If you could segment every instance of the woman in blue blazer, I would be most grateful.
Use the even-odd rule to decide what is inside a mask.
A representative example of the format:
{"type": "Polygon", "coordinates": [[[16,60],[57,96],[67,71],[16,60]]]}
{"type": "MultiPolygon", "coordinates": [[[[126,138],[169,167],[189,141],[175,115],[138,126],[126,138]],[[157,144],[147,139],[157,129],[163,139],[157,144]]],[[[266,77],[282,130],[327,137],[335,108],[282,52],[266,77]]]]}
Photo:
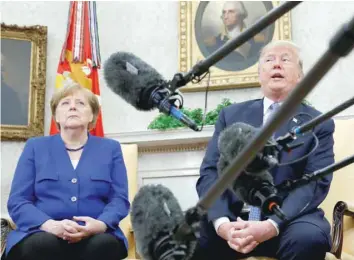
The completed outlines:
{"type": "Polygon", "coordinates": [[[52,114],[60,133],[56,135],[32,138],[27,141],[16,168],[8,202],[8,211],[17,228],[8,235],[6,250],[8,260],[58,260],[64,259],[87,260],[99,259],[110,260],[124,259],[127,255],[127,241],[119,226],[120,221],[127,216],[130,206],[128,199],[127,175],[120,145],[117,141],[90,135],[89,131],[95,124],[99,111],[100,106],[97,97],[90,91],[78,85],[73,85],[56,92],[51,101],[52,114]]]}

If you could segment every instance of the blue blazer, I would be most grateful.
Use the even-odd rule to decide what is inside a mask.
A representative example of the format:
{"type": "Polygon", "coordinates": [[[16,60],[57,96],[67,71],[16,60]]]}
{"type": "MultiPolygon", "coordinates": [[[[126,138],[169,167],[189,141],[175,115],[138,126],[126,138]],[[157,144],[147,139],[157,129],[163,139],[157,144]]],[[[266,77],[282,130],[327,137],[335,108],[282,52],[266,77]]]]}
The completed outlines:
{"type": "MultiPolygon", "coordinates": [[[[215,182],[218,177],[217,170],[217,164],[219,157],[219,153],[217,145],[220,132],[226,127],[236,122],[243,122],[256,127],[262,127],[263,123],[263,99],[257,99],[232,105],[222,110],[217,121],[214,134],[208,145],[207,150],[200,169],[200,177],[197,182],[197,191],[199,196],[203,196],[215,182]]],[[[328,221],[324,219],[324,215],[323,211],[317,208],[325,198],[329,190],[332,177],[332,173],[325,177],[315,182],[294,190],[287,194],[280,194],[284,197],[282,208],[286,215],[293,221],[307,221],[319,226],[327,235],[327,237],[330,241],[330,227],[328,221]]],[[[319,139],[319,145],[315,152],[306,159],[297,163],[271,169],[271,173],[274,179],[275,184],[279,184],[285,180],[291,180],[300,178],[304,173],[310,173],[334,163],[333,141],[334,124],[333,120],[328,120],[315,128],[314,133],[319,139]]],[[[244,203],[238,199],[233,192],[227,190],[222,195],[209,210],[205,221],[202,226],[206,230],[202,230],[202,234],[206,240],[216,235],[214,228],[211,227],[212,221],[220,217],[226,216],[235,221],[240,214],[244,203]]],[[[305,104],[300,104],[289,121],[278,129],[275,134],[275,138],[285,134],[294,127],[302,124],[312,118],[320,115],[320,112],[305,104]]],[[[297,142],[304,142],[304,144],[290,153],[282,151],[280,155],[280,159],[281,163],[292,161],[300,158],[309,153],[315,145],[315,141],[313,136],[308,134],[298,138],[297,142]]],[[[269,218],[273,219],[279,226],[281,230],[287,223],[283,221],[273,214],[269,218]]]]}
{"type": "Polygon", "coordinates": [[[36,232],[40,232],[39,227],[46,221],[50,219],[58,220],[71,219],[75,216],[88,216],[105,222],[107,226],[107,232],[111,233],[124,242],[127,248],[127,241],[122,231],[118,226],[119,222],[127,216],[130,206],[128,195],[127,175],[120,144],[113,140],[90,135],[84,148],[79,162],[75,170],[72,165],[64,144],[59,134],[52,136],[38,137],[29,139],[26,143],[17,165],[13,180],[8,202],[8,213],[18,228],[8,234],[6,253],[15,245],[28,235],[36,232]]]}

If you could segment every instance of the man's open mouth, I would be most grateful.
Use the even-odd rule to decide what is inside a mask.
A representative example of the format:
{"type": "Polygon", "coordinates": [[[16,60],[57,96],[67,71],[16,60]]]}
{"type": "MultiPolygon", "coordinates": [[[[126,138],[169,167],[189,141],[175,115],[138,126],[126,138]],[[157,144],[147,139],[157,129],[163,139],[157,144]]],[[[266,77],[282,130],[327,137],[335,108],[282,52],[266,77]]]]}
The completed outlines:
{"type": "Polygon", "coordinates": [[[270,77],[273,79],[282,79],[285,77],[280,73],[275,73],[270,77]]]}

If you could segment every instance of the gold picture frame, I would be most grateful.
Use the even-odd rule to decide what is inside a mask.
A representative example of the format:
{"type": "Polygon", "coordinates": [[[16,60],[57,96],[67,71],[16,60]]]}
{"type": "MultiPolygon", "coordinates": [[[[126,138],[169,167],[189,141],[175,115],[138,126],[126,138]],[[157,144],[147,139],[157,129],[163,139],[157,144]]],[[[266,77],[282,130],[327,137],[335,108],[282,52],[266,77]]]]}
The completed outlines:
{"type": "MultiPolygon", "coordinates": [[[[196,64],[207,57],[223,44],[227,38],[226,27],[230,25],[226,19],[227,15],[223,5],[227,1],[181,1],[179,4],[179,71],[183,73],[187,72],[196,64]]],[[[281,17],[274,23],[252,38],[252,42],[244,44],[238,48],[239,52],[234,52],[218,62],[218,66],[212,66],[210,69],[210,77],[209,90],[219,90],[240,88],[259,87],[258,76],[258,65],[259,49],[271,40],[291,40],[291,22],[290,13],[288,12],[281,17]]],[[[232,4],[239,5],[240,10],[245,10],[241,20],[244,22],[238,28],[247,28],[273,8],[279,6],[279,1],[233,1],[232,4]]],[[[208,82],[208,76],[199,82],[194,84],[190,83],[179,89],[183,92],[196,92],[205,90],[208,82]]]]}
{"type": "Polygon", "coordinates": [[[45,97],[46,75],[47,37],[47,27],[38,25],[30,26],[7,25],[1,22],[1,140],[21,141],[26,140],[31,137],[44,135],[44,111],[45,97]]]}

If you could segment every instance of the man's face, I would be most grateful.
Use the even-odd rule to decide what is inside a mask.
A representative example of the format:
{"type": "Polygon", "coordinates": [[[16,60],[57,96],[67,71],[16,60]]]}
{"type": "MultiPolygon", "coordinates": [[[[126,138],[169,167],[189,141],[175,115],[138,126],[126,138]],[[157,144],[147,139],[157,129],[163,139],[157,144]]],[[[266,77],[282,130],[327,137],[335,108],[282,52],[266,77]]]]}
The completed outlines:
{"type": "Polygon", "coordinates": [[[230,27],[232,27],[238,24],[239,21],[237,20],[239,19],[238,14],[235,8],[235,6],[229,3],[225,3],[222,13],[222,18],[225,25],[225,26],[230,27]]]}
{"type": "Polygon", "coordinates": [[[289,46],[273,46],[265,50],[260,60],[259,66],[259,80],[263,91],[266,96],[280,96],[284,99],[297,84],[301,79],[302,75],[299,63],[299,58],[296,51],[293,47],[289,46]]]}

